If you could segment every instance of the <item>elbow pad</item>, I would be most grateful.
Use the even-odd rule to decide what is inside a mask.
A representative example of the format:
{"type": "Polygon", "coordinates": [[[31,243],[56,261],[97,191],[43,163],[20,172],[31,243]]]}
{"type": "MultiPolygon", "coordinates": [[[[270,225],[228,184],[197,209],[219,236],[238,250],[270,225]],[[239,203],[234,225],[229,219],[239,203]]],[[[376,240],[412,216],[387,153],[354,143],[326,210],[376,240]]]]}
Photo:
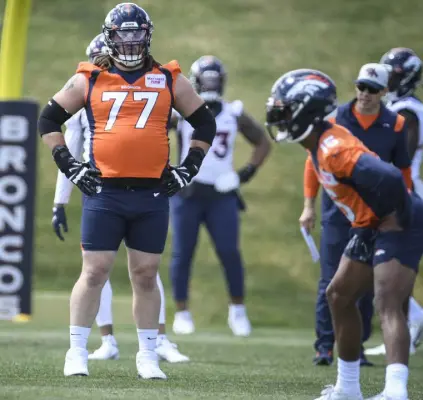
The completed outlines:
{"type": "Polygon", "coordinates": [[[54,132],[61,132],[61,127],[72,115],[69,113],[52,98],[43,109],[41,112],[38,122],[38,129],[41,136],[54,132]]]}
{"type": "Polygon", "coordinates": [[[216,132],[216,124],[215,119],[205,103],[201,106],[192,114],[188,117],[184,119],[194,128],[192,139],[195,140],[202,141],[210,145],[211,145],[215,136],[216,132]]]}

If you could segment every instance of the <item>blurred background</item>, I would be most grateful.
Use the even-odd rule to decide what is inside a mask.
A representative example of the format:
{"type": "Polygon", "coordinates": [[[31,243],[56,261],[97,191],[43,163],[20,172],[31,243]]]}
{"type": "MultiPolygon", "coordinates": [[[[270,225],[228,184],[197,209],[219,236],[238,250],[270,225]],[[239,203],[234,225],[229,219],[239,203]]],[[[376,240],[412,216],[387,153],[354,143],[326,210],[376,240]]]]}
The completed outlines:
{"type": "MultiPolygon", "coordinates": [[[[379,60],[382,54],[392,47],[410,47],[423,57],[423,2],[419,0],[326,0],[322,1],[300,0],[146,0],[136,3],[147,10],[154,24],[152,53],[159,63],[177,59],[186,75],[194,60],[205,54],[216,55],[227,67],[228,81],[225,97],[229,100],[242,99],[247,111],[264,123],[266,101],[275,80],[288,70],[307,67],[319,69],[330,75],[337,83],[340,102],[350,100],[354,95],[354,80],[362,64],[379,60]]],[[[241,189],[249,208],[242,216],[241,244],[246,268],[246,302],[253,327],[306,328],[310,333],[310,352],[319,265],[313,263],[300,233],[298,221],[303,205],[302,179],[305,153],[299,146],[274,145],[269,159],[253,180],[241,189]]],[[[33,0],[30,18],[24,84],[24,96],[38,101],[41,106],[73,75],[79,62],[85,60],[85,50],[90,41],[100,32],[106,13],[118,3],[110,0],[33,0]]],[[[43,321],[44,327],[59,325],[65,329],[68,323],[68,295],[81,270],[79,235],[81,200],[78,190],[74,190],[71,202],[67,208],[69,232],[64,243],[58,240],[51,227],[51,217],[57,169],[47,148],[38,139],[38,178],[37,182],[34,281],[34,322],[43,321]]],[[[191,287],[191,309],[199,329],[226,327],[227,299],[222,272],[206,232],[202,231],[194,263],[191,287]]],[[[121,324],[133,328],[129,299],[131,294],[124,252],[122,248],[111,277],[115,298],[116,330],[121,324]]],[[[160,269],[168,297],[167,308],[170,321],[173,317],[174,307],[170,297],[168,273],[170,236],[160,269]]],[[[250,149],[244,140],[239,140],[235,153],[236,166],[241,166],[248,159],[250,149]]],[[[417,299],[423,302],[423,279],[419,278],[415,293],[417,299]]],[[[170,134],[173,156],[177,138],[170,134]]],[[[5,1],[0,0],[0,20],[2,20],[5,1]]],[[[317,226],[313,235],[318,242],[320,232],[317,226]]]]}

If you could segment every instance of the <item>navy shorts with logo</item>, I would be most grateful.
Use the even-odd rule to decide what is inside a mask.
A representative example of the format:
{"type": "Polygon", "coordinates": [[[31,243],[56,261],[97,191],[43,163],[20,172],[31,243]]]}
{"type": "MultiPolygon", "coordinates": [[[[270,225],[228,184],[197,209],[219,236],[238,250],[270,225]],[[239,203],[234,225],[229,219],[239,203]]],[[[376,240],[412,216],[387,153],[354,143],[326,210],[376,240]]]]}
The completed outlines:
{"type": "Polygon", "coordinates": [[[411,268],[416,271],[418,271],[420,260],[423,254],[423,202],[418,196],[413,194],[412,197],[412,222],[411,227],[403,231],[395,232],[379,232],[375,238],[373,260],[373,266],[383,263],[395,258],[403,265],[411,268]]]}
{"type": "Polygon", "coordinates": [[[169,216],[169,201],[167,197],[154,189],[138,188],[117,188],[103,187],[101,192],[90,197],[84,195],[81,228],[81,245],[84,250],[93,251],[117,251],[123,239],[127,247],[133,249],[155,254],[161,254],[164,249],[168,230],[169,216]]]}
{"type": "Polygon", "coordinates": [[[390,261],[395,258],[403,265],[418,271],[420,260],[423,254],[423,201],[416,195],[412,193],[412,222],[410,227],[402,231],[396,231],[384,232],[361,229],[351,229],[351,239],[345,250],[345,254],[352,259],[357,261],[366,262],[373,266],[390,261]]]}

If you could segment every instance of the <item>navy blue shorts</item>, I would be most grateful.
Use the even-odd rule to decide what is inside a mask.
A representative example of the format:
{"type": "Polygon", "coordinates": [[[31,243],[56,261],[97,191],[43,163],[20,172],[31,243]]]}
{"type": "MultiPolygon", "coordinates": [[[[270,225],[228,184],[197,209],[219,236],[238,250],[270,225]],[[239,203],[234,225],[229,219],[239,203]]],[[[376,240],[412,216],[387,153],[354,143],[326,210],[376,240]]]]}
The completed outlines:
{"type": "Polygon", "coordinates": [[[413,214],[411,227],[403,231],[395,232],[378,232],[375,238],[373,260],[373,266],[386,262],[394,258],[399,260],[402,265],[409,267],[418,272],[420,260],[423,254],[423,203],[421,199],[416,196],[412,196],[412,206],[413,214]]]}
{"type": "Polygon", "coordinates": [[[412,269],[418,271],[420,260],[423,254],[423,203],[421,199],[414,195],[412,197],[412,222],[410,227],[402,231],[386,232],[375,231],[363,229],[351,230],[352,238],[346,248],[345,253],[350,259],[368,263],[373,266],[390,261],[395,258],[403,265],[412,269]]]}
{"type": "Polygon", "coordinates": [[[169,216],[169,200],[164,194],[157,194],[158,190],[141,188],[126,189],[120,188],[103,188],[101,192],[90,197],[84,195],[81,228],[81,245],[84,250],[95,251],[117,251],[123,239],[127,247],[133,249],[155,254],[161,254],[164,249],[168,230],[169,216]]]}

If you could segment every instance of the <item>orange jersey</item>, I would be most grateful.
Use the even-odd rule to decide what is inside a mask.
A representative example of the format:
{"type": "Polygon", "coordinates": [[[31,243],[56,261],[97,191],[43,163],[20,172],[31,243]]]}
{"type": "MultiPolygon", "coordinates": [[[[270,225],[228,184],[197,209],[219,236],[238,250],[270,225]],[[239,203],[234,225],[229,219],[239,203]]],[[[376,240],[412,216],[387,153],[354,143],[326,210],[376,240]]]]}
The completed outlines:
{"type": "Polygon", "coordinates": [[[169,158],[169,152],[168,131],[173,103],[173,87],[177,76],[181,71],[177,61],[173,61],[165,65],[153,68],[147,72],[140,71],[124,72],[113,67],[109,70],[103,70],[90,63],[84,62],[79,64],[77,73],[83,73],[87,79],[87,86],[85,98],[85,107],[91,131],[90,162],[100,170],[104,178],[160,178],[169,158]]]}
{"type": "Polygon", "coordinates": [[[365,153],[372,155],[378,158],[376,154],[371,152],[360,140],[355,137],[346,129],[339,125],[334,124],[321,135],[319,140],[319,144],[316,152],[312,154],[313,163],[320,182],[329,196],[350,221],[353,227],[375,227],[379,219],[373,210],[363,199],[353,185],[347,183],[349,177],[350,178],[357,162],[361,155],[365,153]]]}

